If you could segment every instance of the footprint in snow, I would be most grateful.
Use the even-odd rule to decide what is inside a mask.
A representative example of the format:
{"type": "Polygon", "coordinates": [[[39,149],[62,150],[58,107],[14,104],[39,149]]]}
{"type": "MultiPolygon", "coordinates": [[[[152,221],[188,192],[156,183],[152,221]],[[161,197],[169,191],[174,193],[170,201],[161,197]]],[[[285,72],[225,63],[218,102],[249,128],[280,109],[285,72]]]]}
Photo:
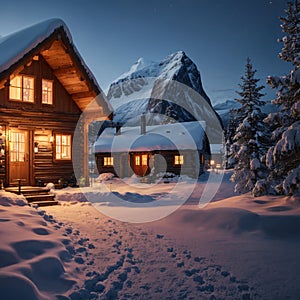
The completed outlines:
{"type": "Polygon", "coordinates": [[[33,228],[32,230],[35,234],[40,235],[49,235],[49,231],[44,228],[33,228]]]}

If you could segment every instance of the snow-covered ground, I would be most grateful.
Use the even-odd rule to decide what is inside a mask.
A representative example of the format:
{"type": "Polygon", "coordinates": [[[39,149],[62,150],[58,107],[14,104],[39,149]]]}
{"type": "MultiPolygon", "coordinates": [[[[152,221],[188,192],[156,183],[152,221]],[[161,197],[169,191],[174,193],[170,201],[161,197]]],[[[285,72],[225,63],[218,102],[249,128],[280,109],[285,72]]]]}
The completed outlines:
{"type": "Polygon", "coordinates": [[[248,194],[237,196],[232,192],[234,186],[228,181],[230,174],[225,173],[223,182],[213,200],[203,208],[199,208],[198,202],[205,185],[203,177],[195,186],[187,181],[177,190],[179,198],[188,192],[189,188],[194,187],[187,202],[177,210],[166,217],[156,221],[144,223],[123,222],[102,213],[103,206],[121,210],[123,207],[116,207],[111,199],[116,196],[143,204],[155,201],[169,194],[173,189],[175,182],[161,183],[154,185],[140,184],[135,180],[124,182],[118,179],[93,184],[91,188],[82,190],[76,188],[53,191],[62,205],[36,209],[28,206],[23,197],[0,191],[0,233],[1,237],[0,252],[0,299],[20,299],[24,300],[41,299],[176,299],[300,299],[300,198],[267,196],[255,198],[248,194]],[[102,199],[100,206],[86,202],[84,194],[102,199]]]}

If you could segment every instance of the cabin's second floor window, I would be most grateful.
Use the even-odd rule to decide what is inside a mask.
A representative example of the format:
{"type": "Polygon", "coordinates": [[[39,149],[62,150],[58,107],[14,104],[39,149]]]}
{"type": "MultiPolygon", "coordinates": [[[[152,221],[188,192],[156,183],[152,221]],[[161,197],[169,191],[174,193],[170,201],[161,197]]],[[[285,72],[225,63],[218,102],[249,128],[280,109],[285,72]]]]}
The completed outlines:
{"type": "Polygon", "coordinates": [[[42,79],[42,103],[45,104],[49,104],[49,105],[53,104],[53,81],[44,79],[42,79]]]}
{"type": "Polygon", "coordinates": [[[20,75],[15,77],[10,81],[9,98],[12,100],[27,102],[34,102],[34,78],[29,76],[20,76],[20,75]]]}
{"type": "Polygon", "coordinates": [[[55,149],[56,151],[55,156],[57,160],[71,160],[71,135],[67,134],[56,134],[55,139],[55,149]]]}
{"type": "Polygon", "coordinates": [[[112,157],[104,157],[104,166],[113,166],[114,164],[114,158],[112,157]]]}
{"type": "Polygon", "coordinates": [[[177,165],[183,165],[184,163],[184,159],[183,155],[175,155],[174,160],[174,164],[177,165]]]}

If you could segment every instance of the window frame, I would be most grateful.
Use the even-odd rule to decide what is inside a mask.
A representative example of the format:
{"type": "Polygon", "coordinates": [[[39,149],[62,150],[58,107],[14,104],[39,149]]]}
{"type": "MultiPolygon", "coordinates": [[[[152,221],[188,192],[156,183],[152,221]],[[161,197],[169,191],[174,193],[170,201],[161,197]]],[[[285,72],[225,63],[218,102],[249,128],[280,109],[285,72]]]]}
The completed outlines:
{"type": "Polygon", "coordinates": [[[54,160],[57,161],[61,162],[62,161],[72,161],[72,145],[73,137],[71,133],[68,133],[58,132],[54,134],[54,160]],[[62,137],[64,136],[69,138],[69,140],[70,144],[65,145],[58,145],[58,136],[62,137]],[[69,156],[67,157],[62,157],[63,149],[63,148],[68,149],[69,149],[69,156]],[[61,159],[57,157],[58,152],[57,150],[59,146],[60,146],[61,159]]]}
{"type": "Polygon", "coordinates": [[[180,166],[184,164],[184,155],[179,154],[177,155],[178,154],[174,155],[174,165],[176,166],[180,166]]]}
{"type": "Polygon", "coordinates": [[[141,162],[140,155],[135,155],[135,164],[136,166],[140,166],[141,164],[141,162]]]}
{"type": "Polygon", "coordinates": [[[10,162],[13,163],[23,163],[25,162],[26,150],[26,141],[25,132],[13,131],[11,132],[10,133],[10,141],[9,145],[10,157],[10,162]]]}
{"type": "Polygon", "coordinates": [[[43,78],[42,77],[41,84],[41,103],[44,105],[53,105],[54,103],[54,81],[49,79],[43,78]],[[51,90],[46,90],[46,94],[48,98],[50,93],[51,102],[49,104],[49,100],[48,102],[44,102],[43,100],[44,96],[44,82],[50,83],[51,85],[51,90]]]}
{"type": "Polygon", "coordinates": [[[103,159],[103,167],[113,167],[114,165],[114,157],[112,156],[104,156],[103,159]]]}
{"type": "Polygon", "coordinates": [[[12,101],[20,102],[25,103],[35,103],[35,97],[36,93],[35,89],[36,83],[36,78],[33,76],[29,75],[25,75],[21,74],[22,75],[17,75],[11,79],[10,78],[9,93],[9,100],[12,101]],[[29,88],[25,87],[24,81],[25,83],[26,78],[32,80],[33,86],[29,88]],[[24,96],[26,91],[29,91],[29,96],[32,92],[32,99],[28,100],[24,100],[24,96]],[[18,90],[19,98],[17,97],[13,97],[12,94],[12,89],[18,90]],[[12,87],[12,82],[18,78],[20,78],[20,85],[13,85],[12,87]]]}
{"type": "Polygon", "coordinates": [[[141,157],[141,165],[144,166],[148,166],[148,154],[142,154],[141,157]]]}
{"type": "Polygon", "coordinates": [[[137,154],[134,156],[134,160],[135,166],[148,166],[149,155],[147,154],[137,154]]]}

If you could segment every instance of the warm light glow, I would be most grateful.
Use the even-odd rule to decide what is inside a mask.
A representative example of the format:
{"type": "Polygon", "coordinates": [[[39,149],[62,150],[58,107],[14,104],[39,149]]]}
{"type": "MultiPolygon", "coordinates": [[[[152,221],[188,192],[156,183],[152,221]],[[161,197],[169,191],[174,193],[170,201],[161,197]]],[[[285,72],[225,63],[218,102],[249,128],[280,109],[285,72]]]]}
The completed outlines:
{"type": "Polygon", "coordinates": [[[210,163],[211,166],[215,165],[215,161],[213,160],[211,160],[210,163]]]}
{"type": "Polygon", "coordinates": [[[49,137],[49,142],[52,143],[54,142],[54,137],[52,136],[49,137]]]}
{"type": "Polygon", "coordinates": [[[146,154],[142,154],[144,155],[136,155],[135,158],[135,165],[138,166],[147,166],[148,164],[148,155],[146,154]]]}
{"type": "Polygon", "coordinates": [[[148,164],[148,155],[146,154],[147,155],[142,155],[142,164],[143,166],[147,166],[148,164]]]}
{"type": "Polygon", "coordinates": [[[113,166],[114,162],[114,158],[112,157],[104,157],[104,166],[113,166]]]}
{"type": "Polygon", "coordinates": [[[141,165],[140,158],[139,154],[138,156],[135,156],[135,165],[137,166],[141,165]]]}
{"type": "Polygon", "coordinates": [[[56,159],[59,160],[70,160],[71,158],[71,135],[61,134],[56,134],[55,140],[56,144],[56,159]]]}
{"type": "Polygon", "coordinates": [[[10,83],[9,96],[11,100],[17,100],[27,102],[34,102],[34,79],[33,77],[25,76],[17,76],[12,79],[11,79],[10,83]]]}
{"type": "Polygon", "coordinates": [[[10,83],[10,87],[9,91],[10,95],[10,99],[17,100],[22,100],[22,96],[21,98],[22,92],[21,94],[22,88],[22,76],[17,76],[11,80],[10,83]]]}
{"type": "Polygon", "coordinates": [[[42,103],[45,104],[53,104],[53,82],[50,80],[42,79],[42,103]]]}
{"type": "Polygon", "coordinates": [[[174,158],[174,164],[177,165],[183,165],[184,163],[184,159],[183,155],[175,155],[174,158]]]}
{"type": "Polygon", "coordinates": [[[25,134],[22,132],[10,132],[10,161],[13,162],[24,162],[25,160],[25,134]]]}

